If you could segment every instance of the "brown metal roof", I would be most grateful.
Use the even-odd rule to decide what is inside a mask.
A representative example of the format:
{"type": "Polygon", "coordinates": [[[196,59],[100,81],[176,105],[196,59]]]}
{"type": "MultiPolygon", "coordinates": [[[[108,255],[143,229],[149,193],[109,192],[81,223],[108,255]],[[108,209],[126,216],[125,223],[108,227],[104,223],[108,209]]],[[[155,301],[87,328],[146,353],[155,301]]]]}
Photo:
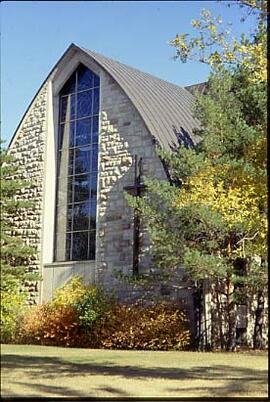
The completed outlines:
{"type": "Polygon", "coordinates": [[[198,138],[192,134],[193,129],[199,127],[199,121],[193,117],[192,108],[195,98],[190,92],[183,88],[165,81],[126,65],[108,58],[95,52],[82,48],[80,48],[92,58],[105,70],[110,74],[125,92],[139,112],[150,132],[160,145],[169,150],[181,141],[188,145],[198,142],[198,138]]]}

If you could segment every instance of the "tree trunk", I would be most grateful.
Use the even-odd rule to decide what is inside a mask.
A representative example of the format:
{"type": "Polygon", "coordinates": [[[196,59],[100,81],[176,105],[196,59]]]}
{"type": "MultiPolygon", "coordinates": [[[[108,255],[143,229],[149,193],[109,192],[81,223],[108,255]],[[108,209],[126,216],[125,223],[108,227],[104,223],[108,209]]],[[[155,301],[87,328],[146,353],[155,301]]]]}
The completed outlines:
{"type": "Polygon", "coordinates": [[[219,346],[222,348],[220,349],[224,349],[225,345],[225,343],[223,331],[223,316],[222,305],[220,302],[219,296],[220,292],[220,285],[219,287],[217,283],[215,291],[216,295],[216,302],[217,314],[218,324],[217,322],[219,333],[219,346]]]}
{"type": "Polygon", "coordinates": [[[226,350],[230,351],[234,351],[236,347],[236,320],[235,307],[235,303],[233,298],[233,294],[234,288],[230,278],[228,278],[227,281],[227,310],[228,330],[228,334],[227,339],[226,350]]]}
{"type": "Polygon", "coordinates": [[[262,291],[259,291],[257,295],[257,307],[255,313],[254,336],[253,334],[253,349],[262,349],[264,346],[263,336],[262,332],[263,328],[263,323],[264,303],[264,296],[262,291]]]}
{"type": "Polygon", "coordinates": [[[194,290],[194,303],[195,313],[196,331],[195,342],[195,346],[197,350],[202,350],[202,327],[201,329],[202,323],[202,287],[200,282],[198,280],[198,283],[194,290]]]}

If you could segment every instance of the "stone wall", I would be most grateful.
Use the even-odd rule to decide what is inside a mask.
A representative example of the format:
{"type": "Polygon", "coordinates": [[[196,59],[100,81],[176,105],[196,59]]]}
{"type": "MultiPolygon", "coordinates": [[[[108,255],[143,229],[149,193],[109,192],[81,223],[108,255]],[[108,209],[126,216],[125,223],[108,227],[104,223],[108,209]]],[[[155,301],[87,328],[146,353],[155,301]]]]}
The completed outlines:
{"type": "MultiPolygon", "coordinates": [[[[220,345],[222,333],[225,341],[228,333],[227,302],[225,294],[225,288],[217,293],[213,284],[206,294],[206,298],[208,303],[208,316],[206,326],[203,318],[202,323],[203,321],[202,327],[208,327],[207,335],[211,345],[214,349],[220,345]]],[[[245,304],[236,304],[234,309],[236,330],[236,347],[253,347],[253,341],[255,322],[255,318],[257,306],[257,297],[251,292],[247,296],[245,304]]],[[[268,348],[268,301],[267,297],[264,297],[264,310],[262,316],[262,338],[264,346],[268,348]]]]}
{"type": "MultiPolygon", "coordinates": [[[[47,278],[44,282],[46,299],[51,297],[54,287],[62,284],[71,276],[77,273],[103,286],[108,290],[113,292],[122,299],[134,301],[140,293],[144,292],[144,299],[150,300],[153,295],[169,300],[175,298],[183,302],[184,307],[188,310],[194,328],[192,316],[194,310],[191,285],[186,281],[184,271],[179,272],[177,279],[171,283],[162,283],[154,289],[145,290],[139,287],[135,289],[118,278],[117,274],[132,275],[133,263],[133,210],[126,204],[124,187],[134,185],[134,170],[133,159],[134,155],[142,158],[143,175],[167,181],[166,173],[155,149],[155,142],[140,115],[128,97],[111,76],[97,66],[94,66],[101,77],[100,131],[99,150],[99,175],[98,188],[96,261],[76,263],[72,262],[45,264],[47,278]]],[[[29,181],[32,185],[18,193],[19,199],[30,199],[34,205],[32,209],[26,209],[14,219],[18,234],[30,245],[36,248],[36,254],[28,268],[32,272],[42,272],[41,265],[43,215],[47,210],[43,211],[45,166],[46,136],[54,135],[55,128],[53,118],[48,116],[48,97],[53,103],[53,97],[47,93],[47,83],[41,89],[30,107],[18,129],[10,147],[9,152],[21,167],[20,177],[29,181]],[[47,126],[47,120],[52,127],[50,132],[47,126]]],[[[147,234],[144,229],[141,234],[140,245],[139,272],[147,272],[154,268],[151,261],[150,245],[147,234]]],[[[38,303],[40,290],[37,283],[29,283],[29,304],[38,303]]],[[[248,310],[248,343],[251,342],[254,317],[254,307],[248,310]]],[[[55,186],[47,186],[48,200],[54,194],[55,186]]],[[[47,153],[48,159],[55,154],[54,143],[47,153]]],[[[52,251],[53,241],[49,245],[45,237],[43,247],[52,251]]],[[[53,233],[53,223],[51,221],[49,233],[53,233]]]]}
{"type": "MultiPolygon", "coordinates": [[[[133,158],[135,154],[143,160],[143,175],[163,180],[168,180],[162,164],[156,153],[154,140],[137,110],[124,92],[114,80],[103,70],[96,66],[101,78],[99,177],[98,188],[96,261],[89,264],[89,277],[93,278],[93,273],[95,269],[95,282],[114,292],[123,299],[137,297],[137,292],[118,278],[117,273],[132,275],[133,265],[133,210],[129,207],[125,198],[124,187],[134,185],[134,171],[133,158]]],[[[31,181],[31,187],[20,194],[20,198],[29,199],[35,203],[35,208],[25,212],[19,217],[17,222],[18,232],[29,244],[36,247],[37,253],[29,268],[31,271],[42,272],[41,267],[43,212],[45,165],[45,154],[46,136],[52,136],[54,131],[45,126],[47,120],[55,130],[53,114],[49,116],[48,106],[51,95],[47,94],[47,84],[40,91],[25,117],[11,145],[10,152],[22,167],[22,177],[31,181]]],[[[147,234],[144,229],[140,239],[140,247],[139,272],[146,272],[153,268],[151,260],[149,241],[147,234]]],[[[45,291],[49,299],[54,286],[56,270],[52,261],[45,261],[43,274],[48,276],[42,286],[49,286],[45,291]]],[[[60,279],[56,284],[66,280],[66,272],[80,273],[80,265],[66,263],[56,272],[60,279]]],[[[37,284],[30,284],[30,295],[31,303],[37,302],[37,284]]],[[[44,236],[42,248],[44,249],[53,247],[47,244],[44,236]]],[[[47,190],[53,197],[54,186],[47,186],[47,190]]],[[[189,295],[179,295],[177,290],[177,298],[184,297],[188,304],[189,295]]],[[[150,298],[154,291],[151,290],[144,295],[150,298]]],[[[155,296],[160,290],[160,285],[154,290],[155,296]]],[[[55,149],[51,149],[49,155],[55,155],[55,149]]],[[[167,293],[168,299],[172,297],[167,293]]]]}
{"type": "MultiPolygon", "coordinates": [[[[124,187],[134,185],[134,166],[133,159],[134,155],[142,159],[142,175],[162,180],[167,180],[167,176],[162,163],[156,152],[155,142],[139,113],[125,93],[113,79],[107,74],[102,71],[101,82],[100,150],[98,201],[98,214],[96,272],[96,282],[100,284],[113,293],[121,300],[132,302],[139,299],[144,303],[150,303],[159,299],[164,300],[178,300],[189,315],[193,328],[194,324],[192,292],[183,280],[184,271],[178,272],[176,281],[170,281],[162,283],[154,282],[146,287],[141,285],[134,286],[120,278],[116,273],[132,276],[133,266],[133,221],[134,213],[126,201],[124,187]],[[182,287],[178,286],[181,282],[182,287]]],[[[140,227],[140,240],[139,273],[150,273],[155,271],[151,258],[151,254],[149,238],[141,222],[140,227]]]]}
{"type": "MultiPolygon", "coordinates": [[[[143,157],[143,174],[160,179],[166,180],[166,176],[161,162],[156,153],[153,139],[140,115],[129,99],[116,82],[107,74],[103,71],[101,84],[100,150],[98,216],[96,276],[96,281],[103,284],[106,288],[119,289],[120,285],[115,276],[116,271],[126,274],[132,274],[133,248],[133,211],[128,205],[124,196],[124,187],[134,185],[134,171],[133,156],[143,157]]],[[[145,234],[141,239],[141,254],[139,264],[140,272],[149,268],[150,264],[149,245],[145,234]]]]}
{"type": "MultiPolygon", "coordinates": [[[[8,153],[14,157],[14,162],[21,167],[19,177],[28,181],[31,185],[18,193],[18,199],[29,200],[34,204],[31,208],[25,209],[15,217],[14,222],[18,235],[22,237],[27,244],[35,248],[36,253],[28,268],[29,272],[40,272],[41,233],[42,229],[42,210],[43,190],[44,168],[45,136],[46,128],[47,85],[44,85],[39,92],[33,103],[30,107],[19,127],[11,144],[8,153]]],[[[28,283],[29,297],[29,304],[36,304],[39,298],[37,282],[28,283]]]]}
{"type": "MultiPolygon", "coordinates": [[[[247,314],[246,319],[247,329],[244,340],[248,346],[253,346],[254,326],[255,326],[256,314],[256,309],[258,305],[257,303],[258,303],[257,297],[253,296],[248,300],[247,307],[247,311],[246,309],[247,314]]],[[[268,298],[265,294],[264,299],[264,309],[262,319],[262,336],[264,345],[268,348],[268,330],[269,326],[268,303],[268,298]]]]}

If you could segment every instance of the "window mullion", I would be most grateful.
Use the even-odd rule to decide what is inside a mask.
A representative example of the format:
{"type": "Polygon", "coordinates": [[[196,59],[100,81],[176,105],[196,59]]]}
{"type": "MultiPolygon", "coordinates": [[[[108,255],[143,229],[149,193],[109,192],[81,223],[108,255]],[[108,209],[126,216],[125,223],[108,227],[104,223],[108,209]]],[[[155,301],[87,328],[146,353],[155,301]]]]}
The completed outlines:
{"type": "MultiPolygon", "coordinates": [[[[73,149],[73,161],[72,182],[72,219],[71,232],[72,230],[71,239],[71,246],[70,259],[73,260],[73,247],[74,235],[73,237],[74,229],[74,208],[75,188],[75,171],[76,153],[76,149],[73,149]]],[[[75,92],[75,109],[74,130],[74,138],[73,145],[74,147],[76,143],[76,139],[77,131],[76,133],[77,127],[77,123],[76,125],[77,119],[77,102],[78,82],[78,71],[76,71],[75,92]]]]}
{"type": "MultiPolygon", "coordinates": [[[[92,240],[95,223],[92,226],[91,216],[93,208],[95,204],[92,196],[96,194],[96,189],[91,187],[94,185],[93,177],[96,173],[96,166],[92,166],[94,161],[93,148],[94,114],[99,116],[99,105],[94,107],[94,100],[95,96],[94,88],[99,88],[99,79],[94,75],[92,77],[91,85],[87,87],[87,68],[80,65],[71,78],[71,83],[67,81],[64,91],[59,94],[60,103],[59,108],[59,114],[63,114],[62,118],[59,118],[58,133],[58,144],[61,133],[61,126],[68,124],[69,131],[66,145],[68,154],[66,162],[71,169],[71,175],[67,170],[66,205],[66,227],[61,228],[62,232],[56,233],[56,238],[61,239],[61,234],[66,233],[66,237],[65,242],[67,247],[65,256],[61,254],[60,260],[63,258],[71,260],[76,259],[94,258],[94,245],[92,240]],[[64,109],[64,97],[70,104],[70,112],[68,117],[64,109]],[[77,176],[86,173],[85,184],[82,179],[75,180],[77,176]],[[82,210],[77,209],[76,215],[74,209],[76,205],[82,203],[87,205],[82,206],[82,210]],[[89,159],[90,167],[86,171],[84,163],[89,159]],[[85,120],[89,118],[89,122],[83,123],[78,126],[78,120],[85,120]],[[79,167],[82,153],[82,162],[84,167],[81,171],[79,167]],[[80,93],[91,92],[91,94],[83,96],[79,96],[80,93]],[[84,219],[89,219],[86,226],[84,222],[84,219]],[[82,152],[76,152],[78,148],[82,148],[82,152]],[[78,167],[76,163],[76,154],[78,157],[78,167]],[[84,191],[88,186],[88,191],[83,195],[84,191]],[[90,105],[84,102],[91,102],[91,107],[89,111],[90,105]],[[78,175],[76,175],[76,165],[78,168],[78,175]],[[72,144],[71,140],[71,135],[74,136],[72,144]],[[70,157],[74,157],[71,164],[70,157]],[[67,217],[70,210],[71,216],[67,217]],[[75,118],[71,122],[71,116],[75,118]],[[70,114],[72,109],[75,113],[70,114]],[[67,240],[70,236],[70,242],[67,240]],[[80,102],[80,109],[78,103],[78,102],[80,102]],[[82,90],[82,87],[87,88],[82,90]],[[79,119],[79,114],[82,115],[79,119]],[[79,202],[80,199],[84,201],[79,202]]],[[[57,177],[58,183],[60,179],[59,174],[61,170],[61,152],[58,146],[58,158],[57,177]]],[[[56,212],[57,216],[59,212],[56,204],[56,212]]],[[[95,213],[92,219],[96,220],[95,213]]],[[[61,244],[58,239],[59,246],[61,249],[61,244]]],[[[91,70],[88,74],[93,74],[91,70]]]]}

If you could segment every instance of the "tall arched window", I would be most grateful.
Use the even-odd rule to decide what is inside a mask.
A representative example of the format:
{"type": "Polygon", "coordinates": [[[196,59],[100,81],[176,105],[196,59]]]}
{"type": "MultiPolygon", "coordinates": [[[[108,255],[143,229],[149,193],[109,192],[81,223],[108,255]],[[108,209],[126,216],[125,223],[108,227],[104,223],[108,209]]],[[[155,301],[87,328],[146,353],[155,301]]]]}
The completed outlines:
{"type": "Polygon", "coordinates": [[[97,190],[98,158],[99,107],[99,100],[100,82],[99,77],[81,63],[76,70],[65,84],[59,95],[58,153],[57,182],[56,215],[55,261],[88,260],[95,260],[96,218],[97,190]]]}

